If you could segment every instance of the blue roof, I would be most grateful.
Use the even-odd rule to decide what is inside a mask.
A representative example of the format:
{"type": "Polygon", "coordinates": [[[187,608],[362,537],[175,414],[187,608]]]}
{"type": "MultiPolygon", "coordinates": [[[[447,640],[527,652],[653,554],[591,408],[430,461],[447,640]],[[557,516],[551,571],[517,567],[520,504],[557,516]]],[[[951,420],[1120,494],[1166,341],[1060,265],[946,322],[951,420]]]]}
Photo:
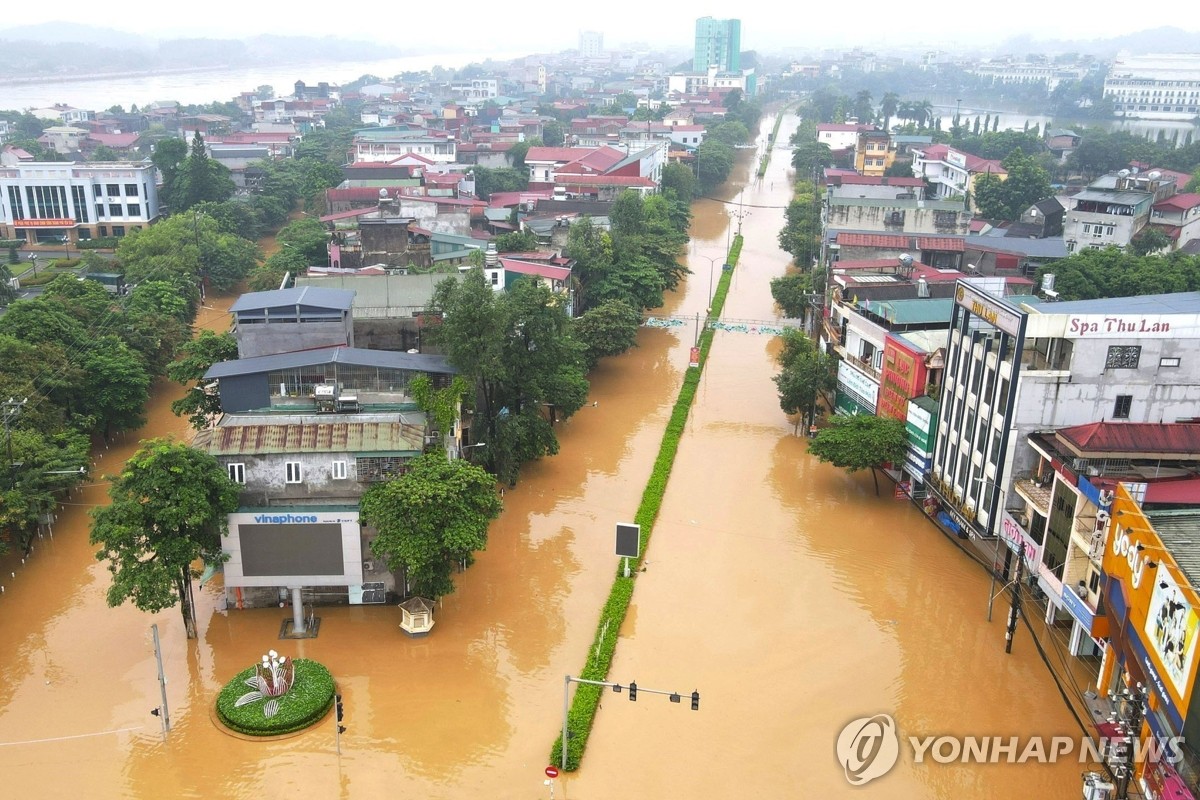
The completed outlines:
{"type": "Polygon", "coordinates": [[[232,376],[256,374],[284,369],[335,363],[352,365],[435,373],[456,374],[457,370],[449,364],[444,356],[427,354],[412,354],[404,352],[342,347],[334,347],[277,354],[220,362],[209,368],[204,377],[209,380],[232,376]]]}
{"type": "Polygon", "coordinates": [[[247,293],[240,296],[230,307],[230,313],[243,311],[304,305],[308,307],[332,309],[347,311],[353,306],[354,291],[305,286],[286,289],[247,293]]]}

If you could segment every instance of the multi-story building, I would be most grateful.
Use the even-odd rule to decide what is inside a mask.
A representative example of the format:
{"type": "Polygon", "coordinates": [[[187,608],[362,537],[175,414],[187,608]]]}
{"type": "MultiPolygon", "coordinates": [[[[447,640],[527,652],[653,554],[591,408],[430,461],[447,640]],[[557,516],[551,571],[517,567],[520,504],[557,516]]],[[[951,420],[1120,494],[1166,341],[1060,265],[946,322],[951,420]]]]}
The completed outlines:
{"type": "MultiPolygon", "coordinates": [[[[1187,366],[1200,352],[1200,292],[1040,304],[1035,298],[999,297],[965,280],[956,289],[932,467],[927,484],[931,495],[928,511],[952,531],[975,542],[986,559],[999,550],[996,535],[1023,555],[1054,610],[1064,608],[1073,598],[1064,598],[1064,577],[1091,582],[1082,566],[1073,574],[1065,570],[1070,536],[1079,520],[1103,507],[1096,489],[1091,513],[1066,493],[1054,493],[1055,472],[1063,476],[1063,463],[1027,443],[1038,432],[1105,421],[1165,423],[1194,419],[1200,398],[1200,376],[1187,366]]],[[[1065,479],[1074,488],[1081,486],[1079,471],[1065,479]]],[[[1080,530],[1088,542],[1092,532],[1080,530]]],[[[1006,562],[1006,573],[1016,566],[1006,562]]]]}
{"type": "Polygon", "coordinates": [[[817,128],[817,141],[828,146],[834,152],[854,149],[857,145],[860,133],[870,132],[876,130],[874,125],[863,123],[818,123],[817,128]]]}
{"type": "Polygon", "coordinates": [[[592,31],[580,31],[579,37],[578,49],[581,57],[586,58],[597,58],[602,56],[604,51],[603,38],[603,33],[592,31]]]}
{"type": "Polygon", "coordinates": [[[99,237],[120,236],[149,225],[161,215],[155,181],[156,169],[148,160],[143,162],[19,162],[0,168],[0,236],[7,239],[24,238],[29,242],[89,239],[99,237]]]}
{"type": "Polygon", "coordinates": [[[1087,75],[1088,69],[1082,66],[1070,66],[1055,64],[1048,61],[1044,62],[1012,61],[1006,60],[993,62],[983,62],[967,70],[971,74],[992,79],[992,84],[1026,84],[1037,83],[1044,84],[1048,92],[1052,92],[1061,82],[1078,80],[1087,75]]]}
{"type": "Polygon", "coordinates": [[[889,134],[883,131],[871,130],[859,132],[856,138],[855,149],[855,169],[863,175],[872,176],[883,176],[895,159],[895,153],[889,134]]]}
{"type": "Polygon", "coordinates": [[[1183,193],[1174,195],[1153,205],[1150,222],[1152,226],[1165,232],[1171,241],[1170,250],[1180,249],[1189,242],[1200,238],[1200,193],[1183,193]]]}
{"type": "Polygon", "coordinates": [[[913,148],[912,170],[915,176],[923,178],[933,186],[933,199],[945,199],[975,196],[975,180],[981,175],[991,175],[1003,180],[1007,178],[1007,173],[999,161],[981,158],[955,149],[945,144],[935,144],[922,148],[913,148]]]}
{"type": "Polygon", "coordinates": [[[1150,221],[1153,206],[1171,198],[1176,190],[1173,179],[1165,178],[1157,170],[1144,173],[1123,170],[1115,175],[1101,176],[1086,189],[1070,198],[1071,206],[1067,213],[1063,228],[1063,237],[1069,253],[1085,248],[1102,249],[1110,246],[1125,247],[1150,221]]]}
{"type": "Polygon", "coordinates": [[[409,153],[420,155],[436,163],[454,163],[456,159],[457,143],[452,135],[438,131],[379,128],[356,131],[351,146],[352,162],[390,162],[409,153]]]}
{"type": "Polygon", "coordinates": [[[1131,118],[1173,120],[1191,120],[1200,114],[1200,54],[1157,54],[1123,58],[1113,63],[1104,82],[1104,97],[1112,102],[1114,110],[1118,115],[1131,118]]]}
{"type": "Polygon", "coordinates": [[[712,66],[716,66],[721,73],[740,73],[740,19],[718,19],[708,16],[695,20],[695,43],[692,70],[697,73],[706,71],[712,66]]]}

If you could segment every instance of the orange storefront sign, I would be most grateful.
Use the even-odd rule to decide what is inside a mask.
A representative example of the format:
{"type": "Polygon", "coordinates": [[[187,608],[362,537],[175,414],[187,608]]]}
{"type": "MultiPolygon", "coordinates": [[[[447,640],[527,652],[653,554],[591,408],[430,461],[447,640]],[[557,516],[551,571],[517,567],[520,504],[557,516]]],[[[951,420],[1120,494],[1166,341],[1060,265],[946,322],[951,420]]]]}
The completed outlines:
{"type": "Polygon", "coordinates": [[[59,227],[73,227],[76,223],[74,219],[66,218],[53,218],[49,219],[36,219],[16,220],[12,223],[15,228],[59,227]]]}

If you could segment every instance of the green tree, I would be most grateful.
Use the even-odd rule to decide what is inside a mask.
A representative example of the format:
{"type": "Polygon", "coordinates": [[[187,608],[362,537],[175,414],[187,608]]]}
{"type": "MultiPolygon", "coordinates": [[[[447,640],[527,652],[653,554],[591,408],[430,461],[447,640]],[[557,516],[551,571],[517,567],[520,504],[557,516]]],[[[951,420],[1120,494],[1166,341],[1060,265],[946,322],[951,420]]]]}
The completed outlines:
{"type": "Polygon", "coordinates": [[[171,192],[173,207],[176,212],[185,211],[202,202],[223,202],[232,196],[236,188],[227,168],[209,157],[202,135],[197,131],[194,135],[188,155],[179,166],[171,192]]]}
{"type": "Polygon", "coordinates": [[[78,403],[79,412],[95,421],[95,429],[107,437],[114,432],[137,428],[145,422],[144,412],[149,396],[151,378],[140,355],[113,334],[93,338],[88,348],[78,359],[86,377],[78,403]]]}
{"type": "Polygon", "coordinates": [[[391,571],[403,570],[415,594],[435,599],[454,591],[452,573],[458,564],[473,562],[475,552],[486,547],[489,524],[500,514],[501,505],[493,479],[485,470],[462,459],[448,460],[442,452],[423,454],[409,462],[405,473],[397,479],[374,485],[363,494],[360,504],[361,518],[379,532],[370,546],[373,553],[385,561],[391,571]]]}
{"type": "Polygon", "coordinates": [[[792,165],[799,179],[804,180],[821,179],[823,169],[833,165],[834,159],[829,145],[813,140],[798,145],[793,148],[792,165]]]}
{"type": "Polygon", "coordinates": [[[786,275],[772,279],[770,286],[771,294],[774,301],[779,306],[785,317],[802,319],[806,316],[809,305],[809,299],[814,292],[810,272],[802,270],[786,275]]]}
{"type": "Polygon", "coordinates": [[[661,182],[664,192],[668,190],[674,191],[679,201],[689,206],[695,197],[697,186],[697,181],[694,173],[689,167],[677,162],[673,162],[666,165],[663,169],[661,182]]]}
{"type": "Polygon", "coordinates": [[[874,109],[872,96],[870,91],[865,89],[857,92],[854,99],[853,112],[855,117],[862,123],[868,123],[874,119],[874,109]]]}
{"type": "MultiPolygon", "coordinates": [[[[18,294],[16,289],[12,284],[13,277],[12,272],[8,264],[0,264],[0,307],[4,307],[8,305],[16,299],[18,294]]],[[[14,249],[10,249],[10,253],[16,252],[14,249]]]]}
{"type": "Polygon", "coordinates": [[[556,453],[559,445],[551,427],[552,419],[569,417],[581,407],[588,392],[582,346],[569,335],[569,320],[559,298],[546,285],[520,278],[503,293],[495,293],[479,269],[472,269],[461,281],[445,280],[437,286],[430,310],[443,316],[443,323],[430,329],[435,342],[444,350],[450,363],[473,385],[476,402],[476,420],[483,430],[479,436],[485,441],[489,468],[501,479],[515,484],[520,463],[556,453]]]}
{"type": "Polygon", "coordinates": [[[9,446],[15,467],[6,465],[0,477],[0,556],[8,551],[8,543],[15,543],[23,554],[28,555],[43,516],[54,512],[59,505],[58,494],[79,484],[85,476],[89,455],[89,440],[83,433],[67,428],[48,433],[24,425],[22,421],[11,429],[3,454],[7,461],[9,446]]]}
{"type": "Polygon", "coordinates": [[[697,148],[697,177],[700,193],[706,195],[725,181],[732,170],[734,162],[734,149],[727,143],[707,136],[697,148]]]}
{"type": "Polygon", "coordinates": [[[890,132],[890,124],[891,120],[897,113],[899,101],[899,96],[894,92],[888,92],[884,93],[881,103],[881,112],[883,116],[883,129],[890,132]]]}
{"type": "Polygon", "coordinates": [[[1052,194],[1048,173],[1035,160],[1019,151],[1014,151],[1002,162],[1009,176],[1004,180],[989,174],[978,177],[975,182],[975,202],[981,214],[987,219],[1016,220],[1032,204],[1052,194]]]}
{"type": "Polygon", "coordinates": [[[889,464],[900,463],[905,459],[908,445],[904,421],[896,419],[863,414],[851,416],[834,416],[829,419],[829,427],[824,428],[809,443],[808,451],[820,460],[853,473],[861,469],[871,469],[877,495],[879,495],[878,471],[889,464]]]}
{"type": "Polygon", "coordinates": [[[187,141],[172,137],[159,140],[154,146],[151,160],[163,178],[162,188],[160,194],[164,202],[174,211],[176,202],[174,195],[180,166],[188,155],[187,141]]]}
{"type": "Polygon", "coordinates": [[[195,562],[219,563],[224,559],[220,538],[226,527],[226,515],[238,507],[238,486],[231,482],[222,466],[210,455],[183,444],[164,439],[147,440],[127,462],[110,487],[111,505],[95,510],[89,542],[100,547],[96,560],[108,561],[113,581],[105,596],[111,608],[128,601],[140,610],[153,613],[180,604],[188,638],[197,638],[191,580],[200,574],[195,562]]]}
{"type": "Polygon", "coordinates": [[[564,130],[561,124],[556,121],[551,121],[543,124],[542,133],[542,139],[545,146],[552,147],[557,147],[562,145],[565,140],[564,130]]]}
{"type": "Polygon", "coordinates": [[[480,199],[489,199],[492,193],[499,192],[524,191],[528,186],[528,173],[510,168],[498,168],[494,169],[476,166],[472,168],[474,174],[476,194],[480,199]]]}
{"type": "Polygon", "coordinates": [[[1151,227],[1146,227],[1131,239],[1129,249],[1135,256],[1145,256],[1168,248],[1172,244],[1170,237],[1160,229],[1151,227]]]}
{"type": "Polygon", "coordinates": [[[816,415],[817,404],[822,394],[835,389],[837,364],[836,359],[823,352],[801,331],[792,329],[786,331],[783,337],[783,347],[777,358],[782,371],[772,378],[778,390],[781,409],[788,415],[796,415],[795,426],[799,426],[802,420],[801,415],[811,424],[816,415]]]}
{"type": "Polygon", "coordinates": [[[185,389],[183,396],[172,402],[171,411],[178,416],[187,416],[192,427],[197,430],[203,430],[212,418],[221,413],[220,397],[216,391],[208,387],[203,377],[214,364],[239,358],[236,338],[230,333],[217,334],[209,330],[202,330],[197,337],[179,347],[176,360],[166,366],[166,374],[169,379],[183,385],[185,389]]]}
{"type": "Polygon", "coordinates": [[[518,231],[497,235],[493,240],[498,252],[504,253],[509,252],[522,252],[526,253],[535,251],[539,249],[539,243],[536,235],[532,231],[518,231]]]}
{"type": "Polygon", "coordinates": [[[637,333],[642,320],[638,311],[622,300],[614,299],[600,304],[571,321],[571,331],[574,338],[585,345],[584,355],[586,366],[589,371],[604,357],[621,354],[635,346],[637,333]]]}
{"type": "Polygon", "coordinates": [[[1195,192],[1200,192],[1200,167],[1193,172],[1192,176],[1186,185],[1183,191],[1190,193],[1195,192]]]}
{"type": "Polygon", "coordinates": [[[301,255],[306,265],[326,265],[328,261],[328,235],[323,224],[316,219],[306,217],[290,222],[277,233],[276,240],[282,249],[293,249],[301,255]]]}
{"type": "Polygon", "coordinates": [[[798,181],[795,186],[796,196],[789,204],[785,212],[785,226],[777,236],[780,248],[791,254],[796,265],[806,270],[820,254],[821,221],[820,200],[817,188],[813,183],[806,181],[798,181]]]}
{"type": "Polygon", "coordinates": [[[174,214],[154,226],[132,232],[121,240],[115,255],[123,267],[128,281],[134,284],[146,279],[186,278],[193,283],[205,276],[218,291],[226,291],[250,272],[258,262],[260,254],[256,244],[232,234],[222,233],[219,221],[202,214],[174,214]]]}
{"type": "Polygon", "coordinates": [[[89,161],[94,162],[111,162],[119,160],[116,152],[112,148],[105,145],[98,145],[92,152],[89,161]]]}

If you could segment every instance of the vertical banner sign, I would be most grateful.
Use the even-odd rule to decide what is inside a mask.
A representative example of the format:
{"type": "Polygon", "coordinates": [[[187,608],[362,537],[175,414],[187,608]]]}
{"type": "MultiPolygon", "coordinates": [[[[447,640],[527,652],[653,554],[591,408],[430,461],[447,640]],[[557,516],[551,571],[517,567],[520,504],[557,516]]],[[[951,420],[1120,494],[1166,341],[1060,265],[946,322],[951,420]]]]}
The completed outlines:
{"type": "Polygon", "coordinates": [[[639,557],[640,539],[640,526],[632,523],[618,523],[616,527],[616,555],[621,557],[634,558],[639,557]]]}
{"type": "Polygon", "coordinates": [[[698,368],[700,359],[700,350],[697,346],[690,349],[690,357],[689,368],[698,368]]]}

